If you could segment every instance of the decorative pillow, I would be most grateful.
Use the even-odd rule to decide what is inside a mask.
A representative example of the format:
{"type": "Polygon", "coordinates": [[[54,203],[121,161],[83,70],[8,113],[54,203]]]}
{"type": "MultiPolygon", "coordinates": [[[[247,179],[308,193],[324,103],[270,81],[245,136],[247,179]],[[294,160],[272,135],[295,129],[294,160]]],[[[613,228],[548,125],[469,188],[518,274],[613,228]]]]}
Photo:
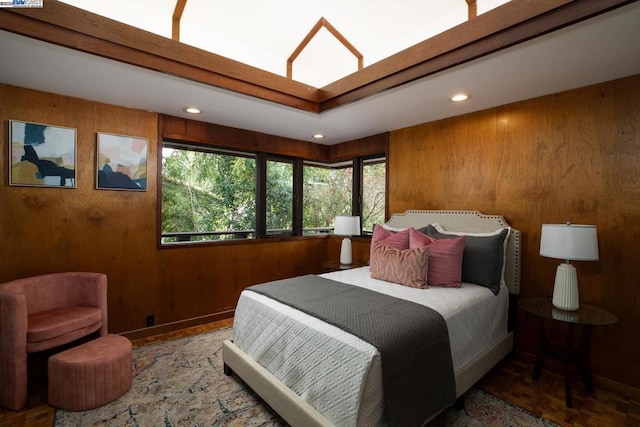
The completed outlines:
{"type": "Polygon", "coordinates": [[[409,249],[409,228],[396,233],[390,231],[374,223],[374,227],[371,241],[370,256],[369,264],[371,265],[374,257],[373,250],[373,243],[377,241],[383,242],[387,245],[397,249],[404,250],[409,249]]]}
{"type": "Polygon", "coordinates": [[[409,248],[409,229],[405,229],[401,231],[397,232],[393,232],[386,229],[376,224],[375,223],[372,237],[372,241],[380,241],[386,244],[386,245],[394,247],[394,248],[404,250],[409,248]]]}
{"type": "Polygon", "coordinates": [[[434,228],[440,233],[460,236],[461,235],[482,237],[493,236],[499,235],[504,229],[508,230],[507,236],[505,238],[503,244],[503,259],[501,275],[501,285],[505,285],[505,278],[504,280],[505,273],[507,254],[507,249],[510,233],[511,235],[511,227],[506,227],[495,230],[491,232],[460,232],[445,230],[441,225],[437,223],[433,223],[434,228]]]}
{"type": "Polygon", "coordinates": [[[426,235],[414,229],[410,229],[410,249],[425,247],[429,247],[429,259],[426,277],[428,285],[444,287],[460,287],[462,274],[463,254],[465,246],[466,236],[461,236],[449,239],[444,239],[438,240],[432,237],[426,235]]]}
{"type": "Polygon", "coordinates": [[[426,274],[428,263],[429,247],[400,250],[378,241],[372,244],[373,252],[373,260],[371,264],[371,277],[373,278],[417,288],[427,288],[426,281],[426,274]]]}
{"type": "Polygon", "coordinates": [[[437,239],[449,239],[458,237],[458,235],[465,235],[466,237],[463,259],[462,270],[462,281],[470,283],[474,283],[488,288],[496,295],[497,295],[503,282],[503,277],[505,257],[505,251],[506,239],[511,229],[506,228],[497,231],[496,234],[482,233],[484,235],[474,235],[473,233],[453,232],[439,232],[433,225],[429,225],[419,231],[437,239]]]}

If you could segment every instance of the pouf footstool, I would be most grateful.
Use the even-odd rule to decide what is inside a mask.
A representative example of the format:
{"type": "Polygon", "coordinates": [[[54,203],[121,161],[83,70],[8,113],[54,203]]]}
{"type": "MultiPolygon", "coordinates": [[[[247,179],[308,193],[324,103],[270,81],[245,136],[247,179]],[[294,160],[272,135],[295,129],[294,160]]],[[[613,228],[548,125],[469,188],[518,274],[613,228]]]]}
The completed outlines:
{"type": "Polygon", "coordinates": [[[109,334],[57,354],[48,359],[48,400],[50,405],[68,411],[81,411],[96,408],[111,402],[123,395],[130,389],[132,382],[132,344],[127,338],[117,335],[109,334]]]}

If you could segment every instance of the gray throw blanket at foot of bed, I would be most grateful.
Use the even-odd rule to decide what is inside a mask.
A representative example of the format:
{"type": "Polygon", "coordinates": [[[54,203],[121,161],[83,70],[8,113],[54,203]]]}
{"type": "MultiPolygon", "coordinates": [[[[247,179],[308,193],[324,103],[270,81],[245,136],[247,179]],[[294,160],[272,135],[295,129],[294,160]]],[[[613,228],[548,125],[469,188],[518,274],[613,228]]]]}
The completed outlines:
{"type": "Polygon", "coordinates": [[[420,426],[427,417],[455,403],[455,385],[447,325],[439,313],[427,307],[356,286],[350,285],[313,275],[308,275],[252,286],[247,289],[267,296],[338,327],[362,339],[377,348],[381,356],[386,422],[391,426],[420,426]]]}

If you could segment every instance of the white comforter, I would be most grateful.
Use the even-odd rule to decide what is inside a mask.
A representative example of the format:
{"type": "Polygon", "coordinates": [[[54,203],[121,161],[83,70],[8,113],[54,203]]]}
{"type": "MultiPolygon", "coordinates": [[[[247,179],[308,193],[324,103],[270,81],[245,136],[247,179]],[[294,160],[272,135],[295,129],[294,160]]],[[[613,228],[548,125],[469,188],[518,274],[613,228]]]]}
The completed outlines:
{"type": "MultiPolygon", "coordinates": [[[[314,407],[335,425],[346,426],[364,425],[371,426],[381,424],[383,406],[380,355],[374,347],[358,338],[322,321],[255,292],[244,291],[239,299],[234,320],[234,343],[246,353],[314,407]]],[[[321,275],[327,278],[362,287],[425,305],[439,312],[444,318],[448,326],[454,370],[456,374],[483,352],[504,337],[507,332],[508,290],[504,287],[497,296],[484,287],[464,283],[461,288],[440,288],[416,289],[370,278],[369,266],[356,269],[339,271],[321,275]]]]}

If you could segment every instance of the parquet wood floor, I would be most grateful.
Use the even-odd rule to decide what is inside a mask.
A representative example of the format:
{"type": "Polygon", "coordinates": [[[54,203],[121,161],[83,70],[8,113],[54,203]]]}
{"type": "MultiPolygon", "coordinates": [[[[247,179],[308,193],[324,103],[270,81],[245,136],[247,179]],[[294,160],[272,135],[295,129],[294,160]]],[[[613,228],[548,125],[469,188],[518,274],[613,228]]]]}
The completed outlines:
{"type": "MultiPolygon", "coordinates": [[[[528,362],[515,358],[507,358],[497,366],[478,383],[478,387],[502,399],[562,426],[597,427],[601,426],[640,427],[640,403],[621,396],[596,388],[594,395],[586,394],[580,384],[575,384],[573,391],[574,408],[569,409],[565,407],[564,386],[564,377],[548,370],[542,370],[541,378],[537,381],[531,380],[533,366],[528,362]]],[[[0,409],[0,427],[52,427],[54,420],[55,410],[46,403],[46,385],[41,381],[31,387],[28,407],[17,412],[0,409]]],[[[233,320],[224,320],[164,334],[133,340],[134,347],[145,345],[205,332],[214,329],[230,325],[233,320]]]]}

